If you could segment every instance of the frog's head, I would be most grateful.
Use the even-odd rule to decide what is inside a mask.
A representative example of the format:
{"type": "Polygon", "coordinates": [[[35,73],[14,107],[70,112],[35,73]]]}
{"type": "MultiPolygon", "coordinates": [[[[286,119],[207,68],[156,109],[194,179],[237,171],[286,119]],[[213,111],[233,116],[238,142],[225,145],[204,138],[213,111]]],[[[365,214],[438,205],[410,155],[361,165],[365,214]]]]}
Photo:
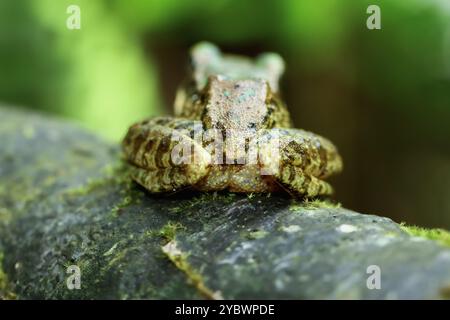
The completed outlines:
{"type": "Polygon", "coordinates": [[[190,55],[192,71],[192,75],[198,91],[201,91],[206,85],[210,76],[215,75],[223,75],[231,79],[253,79],[257,78],[264,79],[268,82],[273,92],[278,92],[279,86],[279,80],[283,73],[285,68],[284,61],[279,54],[266,52],[261,54],[254,59],[242,56],[227,54],[223,54],[218,47],[211,43],[207,42],[201,42],[192,47],[190,55]]]}
{"type": "Polygon", "coordinates": [[[240,80],[232,79],[220,75],[216,76],[210,76],[203,92],[205,106],[205,110],[202,119],[206,128],[227,129],[242,132],[250,130],[256,130],[264,128],[273,111],[272,96],[271,90],[267,80],[259,79],[244,79],[240,80]]]}

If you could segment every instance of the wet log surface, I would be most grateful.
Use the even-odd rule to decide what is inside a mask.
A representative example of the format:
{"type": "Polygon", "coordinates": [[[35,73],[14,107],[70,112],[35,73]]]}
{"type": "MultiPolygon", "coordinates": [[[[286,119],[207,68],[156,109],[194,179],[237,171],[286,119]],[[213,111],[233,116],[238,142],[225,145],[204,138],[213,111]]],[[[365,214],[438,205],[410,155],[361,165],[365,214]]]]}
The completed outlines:
{"type": "Polygon", "coordinates": [[[448,298],[450,289],[450,249],[440,243],[411,235],[398,224],[387,218],[354,212],[325,201],[302,202],[283,195],[243,195],[227,193],[196,193],[188,191],[171,195],[153,196],[129,181],[120,160],[119,148],[72,124],[60,120],[0,107],[0,297],[9,298],[162,298],[261,298],[265,299],[332,298],[370,299],[413,298],[448,298]],[[81,289],[69,290],[67,286],[67,268],[72,265],[79,267],[81,274],[81,289]],[[374,265],[380,268],[381,289],[369,289],[366,282],[374,265]]]}

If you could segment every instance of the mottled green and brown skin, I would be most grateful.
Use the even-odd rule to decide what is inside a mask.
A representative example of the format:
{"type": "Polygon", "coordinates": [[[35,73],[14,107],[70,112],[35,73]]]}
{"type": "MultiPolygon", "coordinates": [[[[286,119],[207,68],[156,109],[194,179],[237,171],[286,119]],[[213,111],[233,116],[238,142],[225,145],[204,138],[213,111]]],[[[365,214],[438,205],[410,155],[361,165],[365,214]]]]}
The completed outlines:
{"type": "Polygon", "coordinates": [[[244,57],[222,54],[214,45],[207,43],[199,43],[191,49],[192,70],[184,85],[178,91],[175,103],[175,117],[159,117],[146,120],[131,126],[123,142],[123,148],[126,159],[131,165],[133,179],[152,193],[174,191],[187,187],[203,191],[228,190],[235,192],[271,192],[285,190],[293,195],[308,197],[332,194],[332,187],[322,179],[342,170],[342,161],[334,145],[328,140],[318,135],[298,129],[293,129],[289,113],[279,96],[278,87],[279,79],[284,71],[284,63],[281,57],[273,53],[262,54],[254,60],[244,57]],[[212,129],[224,132],[233,131],[246,138],[244,141],[225,135],[223,143],[228,146],[239,146],[244,152],[248,150],[250,141],[257,142],[259,155],[257,163],[239,164],[238,159],[245,156],[238,151],[233,155],[226,147],[218,155],[216,149],[212,148],[208,141],[195,139],[196,134],[207,132],[212,129]],[[189,160],[181,163],[174,161],[171,152],[181,145],[189,145],[192,149],[189,160]],[[270,147],[275,138],[278,142],[279,158],[275,161],[270,147]],[[212,161],[218,157],[225,159],[223,163],[212,161]],[[267,169],[271,174],[261,174],[267,169]]]}

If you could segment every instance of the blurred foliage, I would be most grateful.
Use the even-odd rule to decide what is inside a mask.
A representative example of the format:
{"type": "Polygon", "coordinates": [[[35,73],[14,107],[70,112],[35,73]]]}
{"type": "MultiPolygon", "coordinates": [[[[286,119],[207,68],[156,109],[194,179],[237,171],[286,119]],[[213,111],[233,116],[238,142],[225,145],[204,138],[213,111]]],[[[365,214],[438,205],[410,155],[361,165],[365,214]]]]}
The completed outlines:
{"type": "Polygon", "coordinates": [[[283,83],[284,92],[296,125],[323,134],[336,142],[344,156],[346,170],[337,182],[338,197],[347,205],[359,210],[391,212],[393,218],[417,224],[450,226],[450,182],[441,179],[450,176],[450,17],[450,1],[446,0],[258,0],[189,0],[27,0],[7,1],[0,1],[0,101],[46,111],[75,119],[106,137],[118,141],[132,122],[151,115],[170,112],[175,88],[183,77],[188,47],[200,40],[209,40],[230,51],[253,55],[264,50],[278,51],[287,59],[287,73],[283,83]],[[366,29],[367,7],[374,3],[381,7],[382,30],[366,29]],[[81,30],[66,29],[67,8],[72,3],[81,7],[81,30]]]}
{"type": "Polygon", "coordinates": [[[114,14],[110,13],[106,1],[55,1],[49,0],[27,1],[1,1],[0,22],[2,55],[0,61],[2,72],[0,76],[0,99],[50,111],[76,119],[106,136],[116,140],[120,138],[129,123],[160,111],[155,73],[151,57],[145,57],[139,47],[139,39],[137,35],[126,31],[114,14]],[[74,2],[81,7],[81,30],[66,29],[66,8],[74,2]]]}

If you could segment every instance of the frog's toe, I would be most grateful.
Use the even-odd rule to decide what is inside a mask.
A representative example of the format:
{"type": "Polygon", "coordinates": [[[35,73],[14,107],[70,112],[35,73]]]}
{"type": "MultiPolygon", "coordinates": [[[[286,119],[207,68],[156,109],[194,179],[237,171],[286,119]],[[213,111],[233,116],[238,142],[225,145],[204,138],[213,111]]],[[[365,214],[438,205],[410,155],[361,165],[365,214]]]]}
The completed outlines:
{"type": "Polygon", "coordinates": [[[155,121],[130,128],[128,133],[123,142],[123,148],[126,159],[131,165],[132,169],[132,178],[138,183],[151,192],[156,192],[173,191],[183,187],[195,184],[206,175],[210,169],[211,161],[211,156],[200,144],[183,132],[186,126],[182,120],[178,121],[175,119],[162,119],[159,123],[166,121],[164,125],[155,124],[155,121]]]}
{"type": "Polygon", "coordinates": [[[327,139],[313,133],[298,129],[273,128],[275,129],[263,130],[258,139],[258,144],[263,162],[273,165],[276,164],[280,166],[287,165],[291,165],[299,168],[307,175],[316,177],[320,179],[326,178],[342,170],[342,160],[335,146],[327,139]]]}
{"type": "Polygon", "coordinates": [[[326,139],[312,133],[296,129],[285,129],[277,128],[263,132],[260,136],[258,141],[259,149],[259,157],[263,171],[268,175],[272,175],[277,182],[286,189],[294,194],[308,197],[312,197],[320,195],[328,195],[333,193],[332,187],[322,179],[338,172],[342,169],[342,161],[336,149],[332,143],[326,139]]]}
{"type": "Polygon", "coordinates": [[[185,168],[179,167],[175,167],[156,170],[147,170],[133,166],[131,169],[131,177],[139,184],[149,191],[153,193],[166,192],[175,191],[185,187],[194,185],[207,174],[207,167],[201,167],[188,173],[185,168]]]}
{"type": "Polygon", "coordinates": [[[291,165],[287,165],[282,168],[276,176],[277,182],[285,189],[291,193],[293,193],[296,195],[307,197],[313,197],[321,195],[330,195],[333,193],[333,189],[331,185],[325,181],[310,175],[305,174],[300,168],[291,165]]]}

